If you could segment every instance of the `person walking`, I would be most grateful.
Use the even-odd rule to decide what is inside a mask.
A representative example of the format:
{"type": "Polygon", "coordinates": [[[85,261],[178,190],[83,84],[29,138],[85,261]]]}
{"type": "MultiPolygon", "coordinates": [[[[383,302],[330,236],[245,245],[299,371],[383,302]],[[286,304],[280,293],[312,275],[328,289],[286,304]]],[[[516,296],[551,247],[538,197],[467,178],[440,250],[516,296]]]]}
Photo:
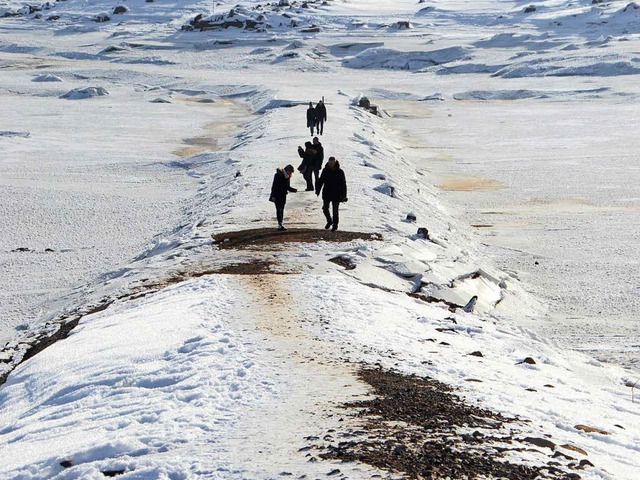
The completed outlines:
{"type": "Polygon", "coordinates": [[[278,168],[274,177],[269,200],[275,204],[276,208],[276,213],[278,224],[278,230],[286,230],[283,223],[284,210],[287,196],[289,192],[297,193],[297,189],[290,187],[290,179],[294,172],[294,168],[292,165],[288,165],[283,168],[285,169],[278,168]]]}
{"type": "Polygon", "coordinates": [[[313,191],[314,189],[312,178],[313,178],[313,173],[314,163],[316,155],[316,150],[314,150],[311,142],[307,141],[304,149],[300,146],[298,146],[298,155],[302,158],[302,162],[298,169],[302,174],[307,184],[306,191],[313,191]]]}
{"type": "Polygon", "coordinates": [[[314,107],[313,106],[312,102],[309,102],[309,106],[306,112],[307,124],[307,128],[311,129],[310,130],[310,133],[313,137],[314,131],[315,126],[316,128],[316,111],[314,107]]]}
{"type": "Polygon", "coordinates": [[[318,179],[323,165],[324,159],[324,151],[323,147],[318,138],[319,137],[314,137],[313,139],[312,148],[317,152],[314,158],[313,167],[313,171],[314,179],[317,186],[318,179]]]}
{"type": "Polygon", "coordinates": [[[322,192],[323,205],[322,210],[327,220],[327,222],[324,228],[336,231],[339,223],[339,203],[348,201],[347,192],[346,178],[344,173],[335,157],[330,157],[320,176],[316,184],[316,195],[320,195],[321,190],[322,192]],[[330,203],[332,207],[332,214],[329,213],[329,207],[330,203]]]}
{"type": "Polygon", "coordinates": [[[315,108],[315,119],[316,133],[322,136],[323,132],[323,127],[324,123],[327,119],[327,113],[325,105],[324,100],[320,100],[317,104],[315,108]]]}

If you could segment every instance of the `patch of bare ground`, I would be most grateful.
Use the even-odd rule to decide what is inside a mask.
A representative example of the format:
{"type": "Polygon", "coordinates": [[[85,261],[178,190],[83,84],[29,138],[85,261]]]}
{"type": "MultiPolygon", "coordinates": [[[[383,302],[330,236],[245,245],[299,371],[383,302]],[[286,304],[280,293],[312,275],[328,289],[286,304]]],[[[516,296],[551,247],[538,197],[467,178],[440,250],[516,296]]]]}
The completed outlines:
{"type": "Polygon", "coordinates": [[[356,232],[343,231],[339,230],[335,232],[323,229],[293,228],[282,231],[272,228],[258,228],[217,234],[212,237],[216,245],[222,249],[249,249],[259,247],[279,245],[285,243],[315,243],[320,241],[337,242],[347,242],[355,240],[382,240],[382,235],[374,233],[356,232]]]}
{"type": "Polygon", "coordinates": [[[358,377],[373,388],[373,398],[346,404],[345,408],[354,410],[362,420],[359,431],[341,433],[337,436],[359,438],[329,445],[320,457],[324,459],[334,459],[359,462],[399,473],[411,479],[476,479],[507,478],[512,480],[555,479],[572,480],[581,478],[578,474],[565,472],[558,464],[537,466],[517,464],[501,459],[506,451],[526,451],[532,449],[518,444],[518,440],[512,436],[509,424],[516,420],[491,411],[467,404],[452,392],[452,388],[435,380],[381,369],[363,368],[358,377]],[[468,434],[459,434],[459,430],[474,431],[468,434]]]}

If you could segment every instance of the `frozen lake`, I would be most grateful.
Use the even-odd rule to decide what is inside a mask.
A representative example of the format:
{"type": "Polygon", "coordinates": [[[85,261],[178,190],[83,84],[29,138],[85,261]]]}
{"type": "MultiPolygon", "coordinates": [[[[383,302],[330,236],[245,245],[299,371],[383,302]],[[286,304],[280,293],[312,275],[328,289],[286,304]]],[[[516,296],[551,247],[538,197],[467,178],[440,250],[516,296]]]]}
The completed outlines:
{"type": "Polygon", "coordinates": [[[379,102],[393,118],[393,123],[411,143],[410,156],[440,190],[455,215],[463,219],[475,228],[488,253],[502,269],[513,272],[549,305],[548,312],[544,319],[533,319],[530,326],[564,346],[589,352],[598,358],[638,367],[640,292],[639,260],[640,256],[640,169],[636,154],[639,147],[637,105],[622,98],[559,100],[544,99],[428,102],[379,102]]]}
{"type": "MultiPolygon", "coordinates": [[[[58,98],[51,89],[70,89],[69,84],[31,82],[31,75],[21,72],[25,66],[40,63],[32,57],[0,54],[0,60],[6,67],[0,71],[0,82],[7,90],[43,89],[50,94],[26,95],[4,91],[0,96],[0,108],[6,112],[21,112],[15,115],[4,115],[0,121],[0,196],[3,200],[0,206],[0,263],[0,344],[14,336],[16,326],[29,323],[46,314],[52,307],[49,303],[67,292],[126,264],[153,244],[154,237],[177,227],[188,199],[195,195],[200,182],[174,161],[199,152],[225,148],[229,137],[249,116],[246,107],[231,101],[200,102],[186,94],[176,95],[167,116],[168,104],[149,102],[158,94],[133,87],[109,84],[110,93],[89,106],[85,102],[58,98]]],[[[56,66],[72,74],[63,61],[56,66]]],[[[72,71],[93,66],[80,63],[72,71]]]]}

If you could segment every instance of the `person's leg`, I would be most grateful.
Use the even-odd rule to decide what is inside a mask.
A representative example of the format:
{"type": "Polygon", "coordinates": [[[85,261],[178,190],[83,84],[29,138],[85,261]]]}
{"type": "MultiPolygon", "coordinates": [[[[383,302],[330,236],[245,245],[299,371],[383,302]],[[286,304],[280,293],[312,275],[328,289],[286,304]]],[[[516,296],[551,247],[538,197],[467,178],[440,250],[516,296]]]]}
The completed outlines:
{"type": "Polygon", "coordinates": [[[323,126],[324,122],[322,119],[319,123],[318,121],[318,125],[317,129],[319,134],[322,135],[323,133],[323,126]]]}
{"type": "Polygon", "coordinates": [[[327,222],[326,226],[325,224],[325,229],[326,229],[330,228],[333,222],[330,214],[329,213],[329,205],[330,201],[325,199],[323,201],[323,205],[322,210],[326,218],[327,222]]]}
{"type": "Polygon", "coordinates": [[[314,190],[314,186],[312,180],[313,174],[311,169],[307,168],[303,176],[306,181],[307,185],[306,190],[308,191],[312,191],[314,190]]]}
{"type": "Polygon", "coordinates": [[[333,225],[332,229],[333,231],[337,230],[339,221],[339,205],[340,201],[335,200],[333,202],[332,200],[333,220],[333,225]]]}
{"type": "Polygon", "coordinates": [[[319,169],[314,169],[313,172],[315,181],[315,185],[317,185],[318,180],[319,176],[319,169]]]}
{"type": "Polygon", "coordinates": [[[283,225],[283,220],[285,204],[284,202],[276,202],[276,214],[279,227],[283,225]]]}

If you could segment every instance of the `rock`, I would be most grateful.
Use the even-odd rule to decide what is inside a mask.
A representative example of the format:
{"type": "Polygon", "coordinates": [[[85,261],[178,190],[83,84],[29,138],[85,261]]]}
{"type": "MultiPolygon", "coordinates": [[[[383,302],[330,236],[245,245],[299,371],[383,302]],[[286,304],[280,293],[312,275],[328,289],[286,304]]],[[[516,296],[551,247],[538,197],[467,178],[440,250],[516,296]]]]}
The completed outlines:
{"type": "Polygon", "coordinates": [[[479,357],[483,357],[483,356],[482,352],[478,351],[475,351],[467,355],[479,357]]]}
{"type": "Polygon", "coordinates": [[[536,364],[535,360],[534,359],[530,357],[526,357],[525,359],[521,361],[516,363],[517,365],[522,364],[528,364],[532,365],[536,364]]]}
{"type": "Polygon", "coordinates": [[[533,5],[529,5],[531,6],[526,7],[524,11],[524,13],[532,13],[536,11],[536,7],[533,5]]]}
{"type": "Polygon", "coordinates": [[[69,468],[73,466],[72,460],[66,459],[58,463],[64,468],[69,468]]]}
{"type": "Polygon", "coordinates": [[[594,464],[593,464],[589,461],[585,459],[582,459],[579,463],[578,468],[593,467],[594,467],[594,464]]]}
{"type": "Polygon", "coordinates": [[[129,12],[129,8],[127,6],[121,5],[119,5],[113,8],[113,14],[123,14],[129,12]]]}
{"type": "Polygon", "coordinates": [[[567,460],[575,460],[575,458],[565,454],[559,451],[556,451],[553,455],[552,457],[555,458],[561,457],[567,460]]]}
{"type": "Polygon", "coordinates": [[[406,216],[406,220],[412,222],[416,221],[417,219],[416,215],[415,214],[410,212],[406,216]]]}
{"type": "Polygon", "coordinates": [[[534,437],[527,437],[523,439],[520,441],[532,444],[540,447],[547,448],[552,449],[550,450],[555,450],[556,444],[546,439],[534,437]]]}
{"type": "Polygon", "coordinates": [[[428,240],[430,240],[428,229],[424,227],[420,227],[417,231],[417,235],[422,238],[428,240]]]}
{"type": "Polygon", "coordinates": [[[98,23],[101,23],[110,21],[110,18],[108,14],[106,13],[100,13],[95,17],[94,21],[98,23]]]}
{"type": "Polygon", "coordinates": [[[371,105],[369,99],[366,97],[362,97],[358,102],[358,106],[362,108],[369,109],[371,105]]]}
{"type": "Polygon", "coordinates": [[[597,428],[579,424],[574,426],[575,429],[583,431],[589,433],[598,433],[604,435],[609,435],[610,433],[606,431],[597,428]]]}
{"type": "Polygon", "coordinates": [[[412,29],[413,27],[413,25],[408,21],[399,21],[395,23],[395,28],[399,29],[412,29]]]}

